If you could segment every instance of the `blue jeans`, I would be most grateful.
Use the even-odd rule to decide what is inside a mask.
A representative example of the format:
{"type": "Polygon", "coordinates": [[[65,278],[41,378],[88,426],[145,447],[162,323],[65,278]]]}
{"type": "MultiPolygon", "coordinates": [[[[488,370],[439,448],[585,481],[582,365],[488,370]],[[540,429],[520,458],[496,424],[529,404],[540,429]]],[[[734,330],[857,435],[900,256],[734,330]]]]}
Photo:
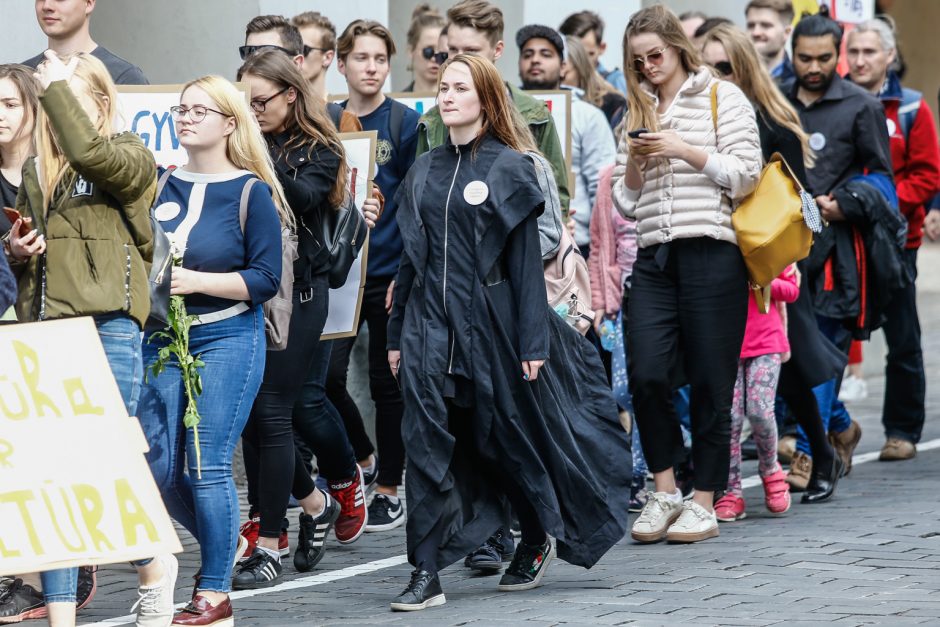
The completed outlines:
{"type": "MultiPolygon", "coordinates": [[[[844,404],[837,398],[842,379],[841,375],[813,388],[817,401],[824,428],[828,433],[841,433],[851,426],[851,418],[844,404]]],[[[852,341],[851,332],[843,326],[840,320],[821,316],[817,316],[817,321],[821,332],[839,348],[847,354],[852,341]]],[[[811,456],[809,442],[803,430],[799,427],[796,450],[811,456]]]]}
{"type": "MultiPolygon", "coordinates": [[[[198,589],[226,593],[230,590],[230,575],[237,545],[239,505],[232,473],[232,457],[262,380],[266,346],[263,315],[259,305],[251,310],[231,318],[208,324],[193,326],[190,331],[190,351],[206,364],[200,371],[204,390],[196,402],[202,419],[198,426],[201,455],[201,477],[197,471],[194,429],[185,428],[182,421],[186,403],[179,367],[171,365],[158,377],[149,377],[142,390],[140,420],[150,448],[147,458],[169,514],[200,542],[202,569],[198,589]],[[189,473],[184,473],[184,457],[189,473]]],[[[153,364],[164,341],[143,342],[144,364],[153,364]]]]}
{"type": "MultiPolygon", "coordinates": [[[[129,415],[135,416],[140,395],[143,372],[140,339],[140,328],[132,318],[122,313],[100,315],[94,318],[98,333],[112,373],[115,379],[129,415]]],[[[78,572],[77,567],[41,572],[43,592],[46,603],[75,603],[76,599],[78,572]]]]}

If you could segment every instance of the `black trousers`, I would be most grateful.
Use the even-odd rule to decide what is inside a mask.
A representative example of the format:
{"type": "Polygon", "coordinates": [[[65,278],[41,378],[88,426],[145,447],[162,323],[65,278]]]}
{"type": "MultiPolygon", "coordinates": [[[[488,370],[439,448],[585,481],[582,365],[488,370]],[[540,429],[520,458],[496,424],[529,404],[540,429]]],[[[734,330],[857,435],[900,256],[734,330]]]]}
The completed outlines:
{"type": "MultiPolygon", "coordinates": [[[[392,277],[367,278],[364,291],[360,322],[367,322],[369,330],[369,345],[368,349],[370,392],[376,407],[376,437],[380,461],[377,483],[382,486],[391,487],[400,485],[403,477],[405,454],[401,436],[403,404],[400,388],[389,367],[387,359],[387,336],[388,314],[385,308],[385,299],[392,277]]],[[[327,384],[327,395],[342,417],[357,459],[365,459],[375,450],[366,433],[360,411],[347,391],[347,375],[351,351],[356,337],[334,340],[327,384]]]]}
{"type": "MultiPolygon", "coordinates": [[[[886,311],[886,318],[883,328],[888,350],[885,372],[885,391],[882,420],[886,437],[896,437],[915,443],[920,440],[925,420],[925,379],[920,326],[916,301],[916,282],[912,281],[909,286],[896,292],[886,311]]],[[[917,276],[917,249],[907,249],[904,258],[913,278],[917,276]]]]}
{"type": "Polygon", "coordinates": [[[295,291],[287,347],[281,351],[267,351],[264,377],[243,434],[246,459],[257,454],[257,473],[253,459],[246,468],[250,485],[255,482],[250,491],[256,498],[261,520],[260,536],[276,539],[280,532],[293,480],[295,467],[295,446],[292,427],[294,405],[300,397],[307,374],[328,313],[328,287],[326,275],[313,277],[313,287],[304,291],[295,291]]]}
{"type": "Polygon", "coordinates": [[[745,330],[748,303],[747,274],[740,251],[736,245],[706,237],[682,240],[640,249],[633,271],[628,328],[628,342],[631,353],[628,378],[643,448],[649,468],[654,473],[674,467],[685,458],[678,416],[671,400],[677,368],[683,368],[691,389],[690,408],[696,489],[706,492],[726,489],[730,459],[730,413],[739,357],[745,330]]]}

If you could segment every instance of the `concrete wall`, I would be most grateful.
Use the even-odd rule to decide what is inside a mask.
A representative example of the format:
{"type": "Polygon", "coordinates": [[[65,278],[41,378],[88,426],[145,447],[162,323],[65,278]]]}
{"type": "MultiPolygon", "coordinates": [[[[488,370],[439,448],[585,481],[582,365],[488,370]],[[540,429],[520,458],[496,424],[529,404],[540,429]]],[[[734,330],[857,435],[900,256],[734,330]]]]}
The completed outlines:
{"type": "Polygon", "coordinates": [[[46,48],[46,38],[36,22],[33,2],[18,0],[0,0],[0,21],[3,25],[3,36],[0,40],[0,63],[9,63],[20,62],[32,57],[46,48]]]}

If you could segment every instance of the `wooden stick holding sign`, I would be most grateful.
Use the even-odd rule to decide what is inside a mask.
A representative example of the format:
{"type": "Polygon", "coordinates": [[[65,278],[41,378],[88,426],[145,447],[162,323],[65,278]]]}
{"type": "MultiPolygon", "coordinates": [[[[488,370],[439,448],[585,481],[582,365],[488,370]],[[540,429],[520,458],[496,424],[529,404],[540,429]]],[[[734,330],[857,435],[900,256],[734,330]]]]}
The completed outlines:
{"type": "MultiPolygon", "coordinates": [[[[352,265],[345,285],[338,289],[331,289],[329,293],[329,311],[321,339],[326,340],[355,336],[358,332],[360,313],[364,291],[368,259],[369,239],[367,238],[359,256],[352,265]]],[[[378,140],[376,131],[364,131],[352,133],[343,133],[339,135],[344,147],[349,175],[350,192],[353,196],[357,208],[361,213],[364,201],[372,195],[372,184],[376,169],[376,147],[378,140]]]]}
{"type": "Polygon", "coordinates": [[[149,448],[137,419],[128,416],[92,319],[88,317],[0,327],[0,576],[82,565],[116,563],[183,551],[143,453],[149,448]]]}

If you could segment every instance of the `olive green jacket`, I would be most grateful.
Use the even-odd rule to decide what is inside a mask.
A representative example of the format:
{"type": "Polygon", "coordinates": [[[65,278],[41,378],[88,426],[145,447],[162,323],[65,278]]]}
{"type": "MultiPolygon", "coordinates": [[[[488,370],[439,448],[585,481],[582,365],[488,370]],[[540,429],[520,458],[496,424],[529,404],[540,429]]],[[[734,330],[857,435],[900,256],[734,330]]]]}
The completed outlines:
{"type": "Polygon", "coordinates": [[[148,274],[153,252],[153,235],[149,217],[156,186],[156,166],[152,155],[136,134],[126,133],[101,138],[65,81],[51,83],[40,98],[41,106],[49,118],[59,145],[69,164],[45,211],[35,159],[26,162],[16,204],[20,214],[33,218],[33,226],[46,237],[47,251],[13,267],[19,278],[17,314],[21,322],[120,312],[126,312],[143,327],[150,310],[148,274]]]}
{"type": "MultiPolygon", "coordinates": [[[[567,215],[570,197],[569,188],[568,169],[563,155],[559,136],[551,113],[543,102],[527,94],[523,91],[507,83],[512,100],[532,132],[536,145],[541,153],[551,164],[563,211],[567,215]]],[[[447,129],[442,120],[439,109],[436,105],[419,119],[418,128],[417,155],[419,156],[433,148],[444,144],[447,136],[447,129]]]]}

